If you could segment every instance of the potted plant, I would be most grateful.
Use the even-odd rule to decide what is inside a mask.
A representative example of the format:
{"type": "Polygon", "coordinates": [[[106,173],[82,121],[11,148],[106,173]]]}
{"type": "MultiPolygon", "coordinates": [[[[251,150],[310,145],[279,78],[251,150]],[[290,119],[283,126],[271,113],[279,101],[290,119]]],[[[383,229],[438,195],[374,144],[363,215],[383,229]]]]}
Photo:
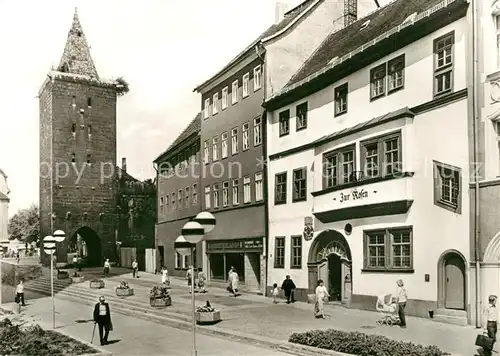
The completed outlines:
{"type": "Polygon", "coordinates": [[[100,289],[104,288],[105,285],[103,280],[99,279],[94,279],[89,282],[91,290],[92,289],[100,289]]]}
{"type": "Polygon", "coordinates": [[[80,283],[84,281],[84,277],[79,274],[75,271],[72,277],[71,278],[71,282],[74,283],[80,283]]]}
{"type": "Polygon", "coordinates": [[[134,295],[134,289],[129,287],[128,283],[126,281],[122,281],[118,287],[116,287],[116,295],[122,297],[124,297],[134,295]]]}
{"type": "Polygon", "coordinates": [[[62,271],[59,269],[57,269],[57,279],[61,280],[64,279],[69,279],[69,273],[66,271],[62,271]]]}
{"type": "Polygon", "coordinates": [[[195,319],[198,324],[214,324],[220,321],[221,319],[220,314],[220,310],[216,310],[211,306],[209,301],[207,301],[205,306],[199,307],[197,307],[195,314],[195,319]]]}
{"type": "Polygon", "coordinates": [[[169,294],[168,290],[165,286],[161,285],[159,286],[155,286],[151,289],[150,294],[150,305],[153,307],[166,307],[171,305],[171,298],[169,294]]]}

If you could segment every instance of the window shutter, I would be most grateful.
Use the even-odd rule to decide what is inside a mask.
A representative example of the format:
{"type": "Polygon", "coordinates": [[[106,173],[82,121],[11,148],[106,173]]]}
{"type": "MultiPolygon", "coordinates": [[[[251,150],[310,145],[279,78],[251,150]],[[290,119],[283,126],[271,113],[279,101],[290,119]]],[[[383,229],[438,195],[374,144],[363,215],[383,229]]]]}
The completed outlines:
{"type": "Polygon", "coordinates": [[[387,229],[384,235],[385,250],[386,248],[385,255],[385,269],[388,269],[392,267],[392,254],[393,256],[392,247],[392,235],[387,229]]]}
{"type": "Polygon", "coordinates": [[[305,198],[307,199],[308,191],[308,187],[307,189],[308,184],[307,173],[307,167],[303,167],[302,170],[302,175],[304,179],[305,194],[305,198]]]}
{"type": "Polygon", "coordinates": [[[365,269],[368,268],[368,242],[368,235],[365,233],[363,233],[363,247],[364,251],[363,255],[364,259],[363,266],[365,269]]]}

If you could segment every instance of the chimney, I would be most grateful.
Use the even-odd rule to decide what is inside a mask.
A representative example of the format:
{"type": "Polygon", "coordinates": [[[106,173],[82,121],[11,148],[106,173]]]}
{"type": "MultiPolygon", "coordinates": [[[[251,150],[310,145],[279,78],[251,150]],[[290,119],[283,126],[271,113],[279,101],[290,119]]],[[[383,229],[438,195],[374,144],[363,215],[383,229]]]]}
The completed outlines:
{"type": "Polygon", "coordinates": [[[288,10],[288,5],[284,3],[278,2],[276,2],[275,13],[275,24],[279,23],[280,21],[284,19],[285,14],[288,10]]]}
{"type": "Polygon", "coordinates": [[[126,157],[123,157],[122,160],[122,166],[121,164],[122,168],[121,166],[122,171],[126,173],[127,172],[127,168],[126,157]]]}
{"type": "MultiPolygon", "coordinates": [[[[345,13],[344,22],[344,26],[346,27],[350,25],[356,21],[358,17],[358,0],[346,0],[348,1],[344,1],[344,15],[345,13]]],[[[378,4],[377,0],[376,3],[378,4]]]]}

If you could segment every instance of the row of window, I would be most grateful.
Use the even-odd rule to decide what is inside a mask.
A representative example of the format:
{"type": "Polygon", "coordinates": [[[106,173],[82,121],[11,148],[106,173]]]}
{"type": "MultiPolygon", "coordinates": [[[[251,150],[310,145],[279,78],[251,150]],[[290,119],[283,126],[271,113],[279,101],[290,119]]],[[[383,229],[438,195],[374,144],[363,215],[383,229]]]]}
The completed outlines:
{"type": "MultiPolygon", "coordinates": [[[[88,124],[89,125],[82,125],[84,124],[80,125],[80,130],[83,131],[84,131],[87,126],[87,133],[89,140],[92,136],[92,125],[88,124]]],[[[74,139],[76,136],[77,127],[76,123],[73,123],[71,129],[73,137],[74,139]]]]}
{"type": "MultiPolygon", "coordinates": [[[[413,269],[413,250],[412,245],[413,241],[412,230],[411,226],[402,228],[383,229],[368,231],[364,231],[364,261],[363,268],[366,270],[385,271],[392,270],[409,270],[413,269]]],[[[302,235],[292,235],[290,240],[291,244],[290,249],[290,268],[295,269],[299,269],[303,267],[302,262],[302,235]]],[[[284,236],[275,237],[274,268],[285,268],[285,254],[287,238],[284,236]]]]}
{"type": "MultiPolygon", "coordinates": [[[[212,161],[218,161],[216,160],[227,158],[230,150],[232,155],[237,155],[240,149],[239,128],[236,127],[231,130],[231,138],[230,149],[229,146],[229,136],[228,132],[223,132],[220,137],[220,149],[219,146],[219,136],[213,137],[211,141],[212,161]]],[[[253,143],[254,147],[262,144],[262,117],[254,118],[253,125],[253,143]]],[[[250,139],[249,130],[250,129],[249,122],[247,122],[242,125],[241,134],[242,142],[241,147],[241,151],[245,151],[249,149],[250,145],[249,143],[250,139]]],[[[204,151],[203,160],[204,164],[209,164],[210,160],[210,140],[205,140],[203,146],[204,151]]]]}
{"type": "MultiPolygon", "coordinates": [[[[215,209],[228,207],[232,202],[232,206],[240,206],[241,192],[240,188],[241,182],[243,187],[243,204],[247,204],[252,202],[252,188],[250,176],[247,176],[242,179],[233,179],[230,186],[230,181],[223,182],[222,184],[216,183],[211,186],[206,186],[204,192],[204,201],[206,209],[215,209]]],[[[254,182],[255,202],[263,201],[263,177],[262,172],[257,172],[254,177],[254,182]]]]}
{"type": "Polygon", "coordinates": [[[180,189],[177,193],[173,192],[164,196],[161,196],[159,200],[159,207],[160,213],[170,210],[182,209],[183,208],[188,208],[192,205],[197,205],[198,201],[198,189],[197,184],[193,184],[191,189],[189,186],[184,189],[180,189]]]}
{"type": "Polygon", "coordinates": [[[175,157],[171,158],[169,162],[165,162],[159,165],[158,169],[161,175],[169,177],[174,174],[175,170],[180,170],[187,169],[188,165],[192,163],[196,162],[196,157],[199,151],[199,145],[200,144],[196,143],[183,150],[179,153],[175,157]]]}
{"type": "MultiPolygon", "coordinates": [[[[370,70],[370,100],[375,100],[384,97],[404,88],[405,74],[405,56],[404,54],[379,65],[370,70]]],[[[437,96],[451,92],[453,87],[453,71],[454,57],[453,53],[454,43],[454,31],[434,40],[434,71],[434,95],[437,96]]],[[[334,117],[348,113],[348,82],[334,88],[334,117]]],[[[296,105],[296,132],[307,128],[307,102],[296,105]]],[[[290,108],[279,112],[279,137],[287,136],[290,132],[290,108]]]]}
{"type": "MultiPolygon", "coordinates": [[[[231,104],[234,105],[239,101],[238,91],[239,85],[239,80],[237,79],[232,82],[230,94],[227,86],[222,89],[221,96],[221,110],[225,110],[228,106],[229,96],[231,96],[231,104]]],[[[204,118],[208,118],[210,114],[215,115],[219,112],[219,92],[213,94],[212,99],[212,106],[210,103],[210,98],[206,98],[204,104],[204,118]]],[[[262,87],[262,70],[260,64],[253,69],[253,90],[256,91],[262,87]]],[[[250,82],[250,73],[243,74],[242,83],[242,98],[249,96],[250,92],[249,84],[250,82]]]]}
{"type": "MultiPolygon", "coordinates": [[[[92,158],[91,154],[87,154],[87,157],[86,164],[91,165],[92,161],[91,163],[92,158]]],[[[71,155],[71,162],[74,164],[76,164],[76,155],[77,154],[73,153],[71,155]]]]}

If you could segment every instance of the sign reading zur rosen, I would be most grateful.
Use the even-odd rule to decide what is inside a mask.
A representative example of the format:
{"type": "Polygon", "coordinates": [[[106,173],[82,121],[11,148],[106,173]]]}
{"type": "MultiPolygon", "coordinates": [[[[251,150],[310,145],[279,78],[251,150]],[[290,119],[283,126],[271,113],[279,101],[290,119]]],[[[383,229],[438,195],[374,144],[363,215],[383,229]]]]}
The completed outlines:
{"type": "Polygon", "coordinates": [[[361,199],[368,198],[368,193],[365,189],[361,189],[359,190],[354,190],[347,194],[343,193],[340,193],[340,203],[342,203],[348,201],[360,200],[361,199]]]}

